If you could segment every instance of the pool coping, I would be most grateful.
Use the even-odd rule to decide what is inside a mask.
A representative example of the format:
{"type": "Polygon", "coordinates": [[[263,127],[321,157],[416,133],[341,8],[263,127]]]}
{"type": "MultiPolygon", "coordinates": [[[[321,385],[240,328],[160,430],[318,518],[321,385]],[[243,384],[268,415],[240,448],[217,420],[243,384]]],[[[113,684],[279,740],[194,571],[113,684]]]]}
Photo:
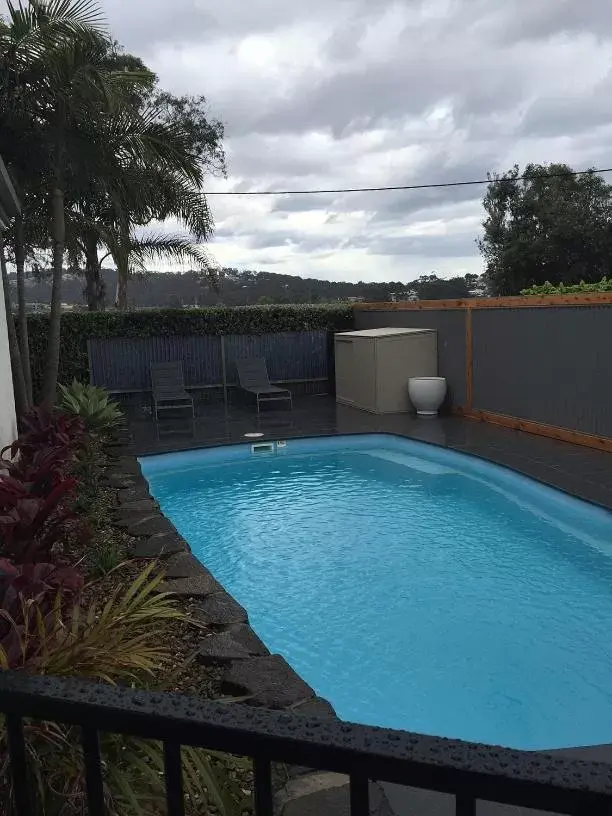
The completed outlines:
{"type": "MultiPolygon", "coordinates": [[[[190,598],[197,616],[215,630],[215,635],[203,637],[203,641],[216,639],[216,643],[203,643],[207,659],[225,666],[221,687],[229,694],[240,694],[247,704],[285,710],[315,718],[339,719],[330,703],[316,694],[280,655],[272,655],[250,626],[247,612],[214,578],[206,566],[192,556],[190,546],[162,512],[150,491],[133,446],[129,443],[123,447],[122,454],[111,466],[107,475],[107,483],[117,488],[118,515],[129,520],[126,531],[138,539],[133,556],[163,561],[172,571],[160,589],[184,598],[190,598]],[[181,557],[185,566],[180,575],[171,567],[181,557]]],[[[517,752],[534,765],[534,780],[540,766],[537,757],[558,757],[575,764],[577,770],[590,760],[612,765],[612,744],[594,746],[517,752]]],[[[423,439],[395,430],[375,432],[424,442],[470,455],[522,474],[574,496],[576,493],[480,453],[423,439]]],[[[295,807],[295,790],[300,790],[300,780],[314,774],[307,769],[290,768],[287,782],[279,793],[279,804],[295,807]]],[[[371,434],[372,430],[349,432],[295,434],[285,437],[306,439],[328,436],[349,436],[371,434]]],[[[194,445],[192,450],[202,450],[239,444],[249,445],[252,441],[229,440],[223,443],[206,443],[194,445]]],[[[425,735],[413,735],[439,745],[442,753],[448,748],[448,738],[425,735]]],[[[386,796],[382,796],[377,807],[378,813],[388,816],[390,809],[386,796]]],[[[517,750],[482,744],[483,751],[510,751],[515,755],[517,750]]],[[[163,453],[184,452],[186,448],[170,449],[163,453]]],[[[329,786],[336,789],[338,781],[332,781],[329,786]]],[[[606,507],[596,500],[592,504],[606,507]]]]}
{"type": "Polygon", "coordinates": [[[260,441],[383,433],[397,436],[465,454],[516,472],[582,500],[612,511],[612,454],[582,447],[568,442],[552,440],[515,430],[487,425],[464,417],[442,415],[432,419],[416,419],[407,414],[391,414],[375,415],[342,405],[337,405],[332,399],[319,397],[302,406],[302,413],[294,407],[295,427],[286,427],[278,411],[272,418],[272,424],[260,422],[259,417],[240,415],[205,416],[197,420],[204,425],[191,437],[170,435],[154,440],[139,439],[130,450],[140,457],[239,444],[250,444],[244,436],[245,429],[263,431],[260,441]],[[338,414],[328,413],[334,406],[338,414]]]}

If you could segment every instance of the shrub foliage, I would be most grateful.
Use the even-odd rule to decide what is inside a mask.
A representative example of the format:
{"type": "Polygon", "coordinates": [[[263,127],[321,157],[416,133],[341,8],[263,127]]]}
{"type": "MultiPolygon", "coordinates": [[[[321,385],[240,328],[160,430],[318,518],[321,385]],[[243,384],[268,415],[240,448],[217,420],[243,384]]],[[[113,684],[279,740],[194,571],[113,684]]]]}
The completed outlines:
{"type": "Polygon", "coordinates": [[[552,295],[575,294],[586,294],[607,293],[612,292],[612,278],[603,277],[601,280],[593,283],[587,283],[583,281],[577,284],[563,284],[555,285],[547,281],[544,284],[521,290],[521,295],[552,295]]]}

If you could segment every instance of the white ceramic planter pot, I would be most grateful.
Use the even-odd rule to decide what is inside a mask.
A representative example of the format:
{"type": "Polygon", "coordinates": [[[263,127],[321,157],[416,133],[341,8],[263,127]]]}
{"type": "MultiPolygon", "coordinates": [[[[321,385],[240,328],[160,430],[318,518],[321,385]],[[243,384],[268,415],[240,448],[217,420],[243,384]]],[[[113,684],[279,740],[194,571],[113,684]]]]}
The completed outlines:
{"type": "Polygon", "coordinates": [[[410,399],[416,410],[418,416],[435,416],[446,395],[447,387],[446,379],[441,377],[414,377],[409,379],[408,390],[410,399]]]}

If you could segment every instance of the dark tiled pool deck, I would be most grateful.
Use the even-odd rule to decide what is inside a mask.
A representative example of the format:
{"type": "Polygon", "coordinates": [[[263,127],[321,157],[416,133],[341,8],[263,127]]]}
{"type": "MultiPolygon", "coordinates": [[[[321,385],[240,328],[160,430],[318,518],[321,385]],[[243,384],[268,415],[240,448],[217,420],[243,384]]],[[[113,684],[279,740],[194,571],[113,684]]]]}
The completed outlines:
{"type": "MultiPolygon", "coordinates": [[[[547,484],[612,510],[612,454],[452,416],[424,419],[405,414],[374,415],[343,405],[326,396],[309,396],[295,399],[293,410],[266,410],[258,416],[253,408],[237,404],[225,408],[218,404],[202,405],[193,424],[178,414],[162,421],[158,432],[152,419],[141,410],[133,411],[130,424],[135,454],[142,455],[244,442],[244,433],[261,432],[263,440],[279,440],[299,437],[378,432],[391,433],[481,457],[487,460],[513,469],[547,484]]],[[[390,803],[397,816],[451,816],[455,813],[453,797],[428,791],[384,785],[390,803]]],[[[476,816],[542,816],[545,812],[479,801],[476,816]]],[[[612,745],[558,751],[564,755],[580,759],[612,763],[612,745]]]]}
{"type": "Polygon", "coordinates": [[[453,416],[425,419],[405,414],[375,415],[335,403],[334,399],[324,396],[311,396],[295,399],[293,410],[263,410],[258,416],[253,408],[232,404],[226,412],[220,404],[202,405],[194,424],[177,414],[161,421],[158,438],[155,423],[141,411],[135,412],[130,420],[135,454],[141,455],[234,443],[246,442],[244,433],[261,432],[263,440],[276,440],[296,437],[379,432],[392,433],[478,456],[513,469],[579,497],[612,509],[612,454],[453,416]]]}

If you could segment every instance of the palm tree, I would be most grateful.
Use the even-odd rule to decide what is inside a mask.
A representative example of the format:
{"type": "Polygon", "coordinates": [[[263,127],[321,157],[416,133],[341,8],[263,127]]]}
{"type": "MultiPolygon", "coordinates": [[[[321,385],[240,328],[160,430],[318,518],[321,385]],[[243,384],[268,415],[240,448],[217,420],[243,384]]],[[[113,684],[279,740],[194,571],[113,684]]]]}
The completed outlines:
{"type": "MultiPolygon", "coordinates": [[[[92,169],[87,165],[92,156],[91,145],[83,141],[84,123],[91,129],[92,123],[104,120],[125,97],[127,88],[150,85],[152,75],[147,71],[109,70],[103,59],[110,45],[101,24],[101,12],[95,0],[29,0],[27,5],[15,6],[8,0],[9,21],[0,27],[0,59],[2,63],[3,85],[0,98],[6,118],[23,117],[35,125],[37,155],[43,155],[45,159],[39,182],[50,190],[50,230],[52,242],[53,274],[50,321],[43,386],[43,400],[51,405],[55,398],[60,348],[61,290],[66,234],[65,199],[71,178],[85,176],[92,169]]],[[[22,170],[27,174],[27,167],[22,163],[22,170]]]]}
{"type": "Polygon", "coordinates": [[[209,274],[213,274],[210,260],[198,244],[208,240],[212,232],[212,219],[205,196],[202,191],[203,169],[197,153],[191,149],[187,134],[177,123],[162,120],[155,106],[141,106],[140,99],[136,109],[129,104],[106,119],[91,137],[100,169],[67,211],[70,225],[74,258],[84,258],[89,307],[95,309],[101,282],[99,248],[103,245],[112,256],[117,269],[116,306],[121,309],[127,308],[127,284],[131,268],[141,269],[144,258],[168,256],[175,260],[194,260],[209,274]],[[150,235],[143,238],[136,235],[135,228],[171,217],[176,218],[191,237],[150,235]]]}

